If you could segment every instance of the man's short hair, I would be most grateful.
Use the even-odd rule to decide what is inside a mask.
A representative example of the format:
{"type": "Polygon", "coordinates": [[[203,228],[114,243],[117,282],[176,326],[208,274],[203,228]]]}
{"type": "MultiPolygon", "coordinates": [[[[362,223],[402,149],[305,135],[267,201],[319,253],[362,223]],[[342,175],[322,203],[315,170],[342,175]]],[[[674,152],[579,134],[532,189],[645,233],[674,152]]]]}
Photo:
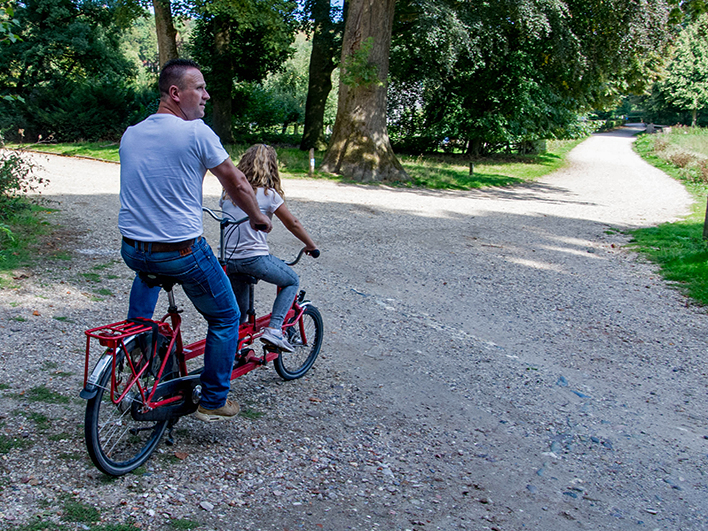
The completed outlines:
{"type": "Polygon", "coordinates": [[[201,70],[197,63],[191,60],[179,58],[167,61],[163,66],[159,77],[158,86],[162,97],[163,96],[168,95],[170,86],[175,85],[182,88],[182,79],[185,73],[189,69],[194,69],[201,70]]]}

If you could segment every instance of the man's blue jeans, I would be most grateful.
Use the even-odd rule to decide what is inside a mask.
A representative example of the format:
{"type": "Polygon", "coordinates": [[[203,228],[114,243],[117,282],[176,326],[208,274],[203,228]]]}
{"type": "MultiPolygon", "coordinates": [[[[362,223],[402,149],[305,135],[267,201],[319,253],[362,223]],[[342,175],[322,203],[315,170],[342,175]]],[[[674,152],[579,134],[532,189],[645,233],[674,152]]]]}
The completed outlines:
{"type": "MultiPolygon", "coordinates": [[[[126,264],[134,270],[171,276],[179,280],[185,292],[196,308],[207,319],[208,327],[204,358],[204,370],[201,375],[202,389],[201,406],[207,409],[217,409],[225,404],[230,387],[230,376],[238,343],[240,313],[229,280],[204,238],[191,246],[191,252],[179,251],[154,253],[149,249],[139,250],[123,241],[121,253],[126,264]]],[[[128,318],[141,317],[151,318],[159,295],[160,288],[150,288],[136,275],[131,291],[128,318]]]]}

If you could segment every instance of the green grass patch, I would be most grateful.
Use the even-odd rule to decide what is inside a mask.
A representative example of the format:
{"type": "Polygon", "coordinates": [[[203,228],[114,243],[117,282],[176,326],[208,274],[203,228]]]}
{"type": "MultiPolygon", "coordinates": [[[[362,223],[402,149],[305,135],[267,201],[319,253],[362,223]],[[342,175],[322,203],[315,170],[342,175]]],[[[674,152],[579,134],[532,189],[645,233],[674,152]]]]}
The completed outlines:
{"type": "Polygon", "coordinates": [[[11,437],[0,433],[0,454],[5,454],[9,452],[13,449],[22,449],[28,447],[30,443],[27,440],[18,438],[11,437]]]}
{"type": "Polygon", "coordinates": [[[21,316],[13,316],[15,317],[11,317],[8,319],[14,321],[19,322],[25,322],[29,319],[27,319],[21,316]]]}
{"type": "MultiPolygon", "coordinates": [[[[407,186],[441,189],[453,189],[464,190],[495,186],[507,186],[539,178],[563,166],[566,154],[584,139],[548,141],[548,153],[527,156],[503,155],[473,161],[474,169],[470,175],[470,161],[463,156],[447,155],[430,155],[415,157],[400,155],[400,160],[411,179],[407,186]]],[[[27,150],[38,150],[66,155],[77,155],[115,161],[119,160],[117,144],[113,145],[106,143],[78,143],[74,144],[59,144],[23,146],[27,150]]],[[[308,176],[310,163],[309,152],[293,147],[284,147],[277,147],[280,171],[283,178],[302,178],[308,176]]],[[[232,159],[237,162],[250,145],[246,144],[235,144],[225,146],[232,159]]],[[[317,169],[312,177],[343,181],[340,176],[321,173],[317,169]]],[[[316,168],[322,163],[324,152],[318,151],[314,154],[316,168]]],[[[98,269],[103,266],[97,266],[93,269],[98,269]]]]}
{"type": "Polygon", "coordinates": [[[97,282],[95,283],[101,282],[101,277],[99,274],[91,272],[87,272],[89,273],[81,273],[81,277],[82,275],[87,281],[92,282],[97,282]]]}
{"type": "Polygon", "coordinates": [[[201,524],[197,522],[187,519],[171,519],[169,524],[172,529],[181,530],[188,530],[197,529],[201,524]]]}
{"type": "Polygon", "coordinates": [[[71,438],[71,435],[67,433],[59,433],[57,434],[53,434],[48,436],[47,438],[48,440],[58,442],[58,441],[67,440],[71,438]]]}
{"type": "Polygon", "coordinates": [[[10,389],[10,384],[0,383],[0,390],[5,390],[10,389]]]}
{"type": "Polygon", "coordinates": [[[52,253],[52,258],[58,260],[70,261],[73,257],[69,251],[59,250],[52,253]]]}
{"type": "Polygon", "coordinates": [[[708,244],[702,237],[705,214],[706,197],[708,196],[708,184],[695,176],[696,174],[674,164],[664,156],[667,150],[667,144],[673,144],[676,136],[681,138],[675,144],[688,145],[705,150],[708,157],[708,142],[703,146],[702,139],[708,140],[708,132],[695,128],[681,128],[669,134],[640,136],[634,144],[635,150],[648,162],[684,184],[686,188],[696,200],[692,213],[684,219],[676,222],[662,224],[657,227],[639,229],[632,231],[633,238],[631,244],[635,249],[659,266],[663,277],[701,305],[708,305],[708,244]],[[693,143],[683,137],[692,135],[701,137],[693,143]]]}
{"type": "Polygon", "coordinates": [[[63,316],[54,316],[53,319],[62,322],[73,323],[75,322],[71,319],[67,317],[63,316]]]}
{"type": "Polygon", "coordinates": [[[89,524],[100,520],[100,514],[98,510],[91,506],[72,499],[64,501],[62,519],[67,522],[80,523],[89,524]]]}
{"type": "Polygon", "coordinates": [[[130,473],[134,475],[141,476],[145,475],[147,473],[147,469],[144,465],[135,469],[131,472],[130,473]]]}
{"type": "Polygon", "coordinates": [[[585,139],[563,141],[548,141],[548,152],[538,155],[500,155],[471,161],[461,157],[450,156],[400,157],[401,163],[411,178],[411,185],[420,187],[436,189],[470,189],[501,186],[508,186],[537,179],[562,167],[565,163],[567,153],[585,139]]]}
{"type": "Polygon", "coordinates": [[[248,407],[244,407],[239,411],[239,416],[252,420],[258,419],[264,416],[266,414],[264,413],[248,407]]]}
{"type": "Polygon", "coordinates": [[[68,397],[52,391],[44,386],[38,386],[27,391],[23,396],[28,400],[34,402],[39,402],[59,404],[66,404],[70,402],[68,397]]]}
{"type": "Polygon", "coordinates": [[[41,236],[50,232],[51,228],[48,222],[44,219],[45,215],[52,211],[39,206],[25,202],[23,207],[9,214],[0,221],[0,288],[7,288],[15,285],[14,272],[18,268],[32,265],[37,259],[37,244],[41,236]]]}
{"type": "Polygon", "coordinates": [[[113,296],[113,294],[110,289],[105,288],[102,288],[95,290],[95,293],[102,296],[113,296]]]}
{"type": "Polygon", "coordinates": [[[33,421],[38,429],[43,431],[48,429],[51,427],[51,423],[49,419],[46,415],[40,413],[34,412],[30,412],[26,417],[33,421]]]}
{"type": "Polygon", "coordinates": [[[37,144],[23,144],[21,145],[11,144],[6,145],[12,148],[16,148],[20,147],[27,151],[55,154],[67,156],[76,156],[92,158],[100,160],[115,162],[119,162],[119,144],[111,142],[82,142],[78,143],[37,144]]]}

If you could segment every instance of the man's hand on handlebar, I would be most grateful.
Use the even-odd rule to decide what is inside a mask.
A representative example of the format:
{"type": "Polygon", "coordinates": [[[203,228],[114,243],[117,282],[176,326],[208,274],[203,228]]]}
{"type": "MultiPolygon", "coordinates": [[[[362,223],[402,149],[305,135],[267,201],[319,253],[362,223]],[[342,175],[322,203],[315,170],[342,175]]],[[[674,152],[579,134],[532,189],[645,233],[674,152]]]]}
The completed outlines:
{"type": "Polygon", "coordinates": [[[272,224],[270,219],[265,215],[259,212],[259,216],[250,217],[249,221],[250,225],[254,230],[261,231],[268,233],[272,230],[272,224]]]}

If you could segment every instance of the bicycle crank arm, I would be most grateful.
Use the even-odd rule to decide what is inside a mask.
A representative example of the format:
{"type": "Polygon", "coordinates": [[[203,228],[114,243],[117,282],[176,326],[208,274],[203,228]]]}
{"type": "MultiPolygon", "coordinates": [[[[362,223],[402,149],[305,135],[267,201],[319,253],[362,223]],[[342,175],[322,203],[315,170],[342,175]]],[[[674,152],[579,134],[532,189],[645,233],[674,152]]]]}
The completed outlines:
{"type": "Polygon", "coordinates": [[[132,403],[131,414],[134,420],[139,421],[159,421],[168,420],[190,414],[197,410],[201,393],[200,375],[196,374],[180,378],[174,379],[159,384],[155,392],[154,396],[160,397],[164,398],[181,394],[184,398],[180,401],[145,411],[142,410],[142,406],[138,401],[132,403]]]}

